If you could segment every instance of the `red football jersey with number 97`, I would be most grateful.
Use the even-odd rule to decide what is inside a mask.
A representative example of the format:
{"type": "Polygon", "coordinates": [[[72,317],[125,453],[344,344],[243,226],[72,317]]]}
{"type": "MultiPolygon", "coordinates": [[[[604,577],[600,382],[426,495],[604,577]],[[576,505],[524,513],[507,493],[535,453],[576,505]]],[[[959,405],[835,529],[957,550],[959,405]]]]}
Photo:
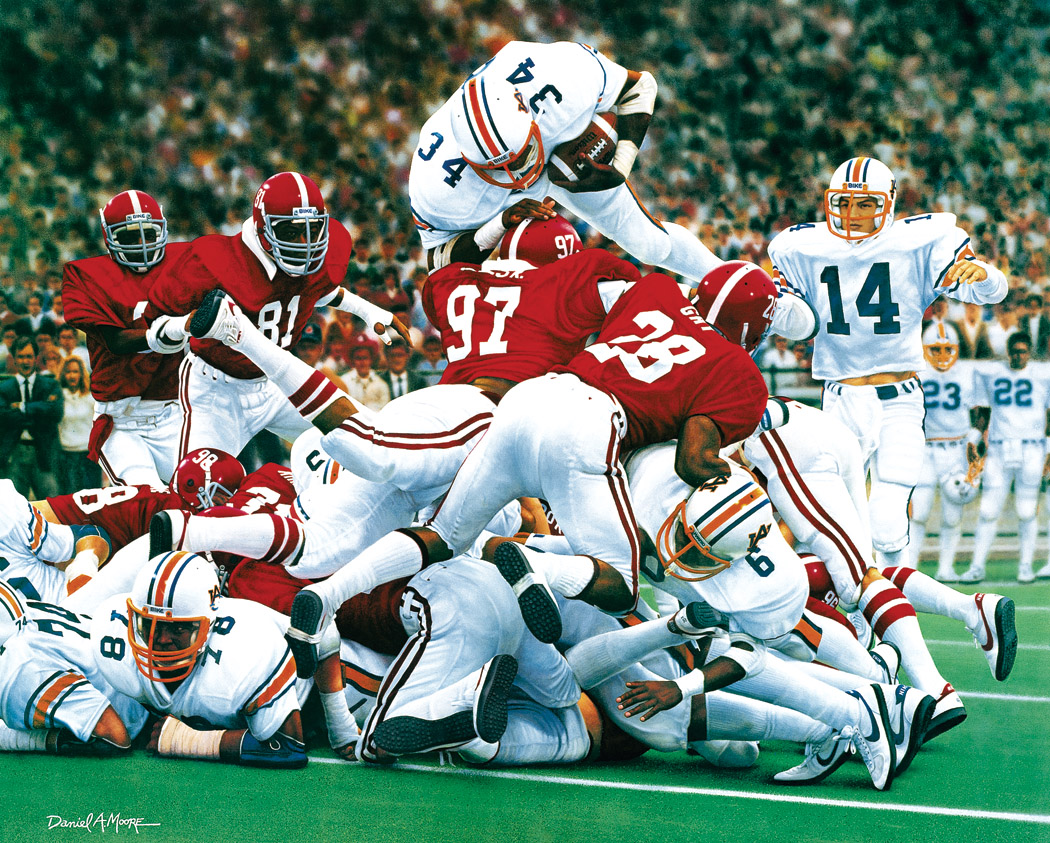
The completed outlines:
{"type": "Polygon", "coordinates": [[[636,267],[602,250],[583,250],[546,266],[530,268],[519,262],[492,262],[481,267],[459,263],[434,272],[427,280],[422,293],[424,310],[433,325],[439,330],[448,363],[440,382],[444,384],[468,383],[479,377],[496,377],[518,382],[547,373],[553,367],[568,361],[581,350],[586,338],[599,329],[607,315],[597,285],[602,280],[639,280],[636,267]]]}
{"type": "Polygon", "coordinates": [[[721,431],[723,445],[745,438],[758,427],[768,396],[765,381],[746,350],[727,341],[702,318],[670,277],[652,274],[623,294],[610,311],[596,341],[565,366],[554,369],[575,374],[582,380],[618,398],[628,418],[627,431],[622,447],[624,451],[677,438],[685,418],[694,415],[707,415],[721,431]]]}

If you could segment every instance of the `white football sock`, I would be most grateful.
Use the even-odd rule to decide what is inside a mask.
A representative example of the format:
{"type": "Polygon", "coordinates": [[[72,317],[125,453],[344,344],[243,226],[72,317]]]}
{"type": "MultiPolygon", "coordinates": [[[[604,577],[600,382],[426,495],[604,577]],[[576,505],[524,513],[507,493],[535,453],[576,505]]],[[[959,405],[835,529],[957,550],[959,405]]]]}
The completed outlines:
{"type": "MultiPolygon", "coordinates": [[[[186,520],[180,549],[196,551],[222,551],[254,559],[263,557],[274,542],[275,535],[273,519],[268,515],[250,515],[220,518],[190,515],[186,520]]],[[[177,538],[177,524],[172,524],[175,529],[177,538]]]]}
{"type": "Polygon", "coordinates": [[[998,517],[994,520],[979,519],[975,528],[974,550],[970,568],[984,572],[989,552],[997,533],[998,517]]]}
{"type": "Polygon", "coordinates": [[[399,578],[413,575],[423,568],[423,554],[416,541],[403,533],[392,532],[372,544],[346,565],[324,581],[307,587],[319,594],[331,615],[347,600],[359,593],[367,592],[379,585],[399,578]]]}
{"type": "Polygon", "coordinates": [[[938,572],[954,573],[954,563],[962,531],[962,525],[960,523],[953,526],[946,526],[942,524],[941,529],[938,568],[938,572]]]}
{"type": "Polygon", "coordinates": [[[913,567],[918,567],[919,558],[926,533],[926,524],[911,520],[909,523],[909,544],[907,549],[908,563],[913,567]]]}
{"type": "Polygon", "coordinates": [[[830,620],[822,624],[822,633],[816,656],[818,661],[842,671],[848,671],[867,678],[871,681],[882,681],[885,675],[882,669],[874,662],[869,653],[845,627],[830,620]]]}
{"type": "Polygon", "coordinates": [[[1018,571],[1030,571],[1033,566],[1037,528],[1037,520],[1034,516],[1029,519],[1019,521],[1018,529],[1020,546],[1018,571]]]}
{"type": "Polygon", "coordinates": [[[496,745],[472,742],[457,750],[463,759],[473,763],[491,761],[492,765],[518,766],[532,764],[556,764],[577,762],[587,757],[591,742],[582,716],[576,707],[552,710],[526,699],[509,700],[507,727],[498,744],[498,752],[492,757],[490,748],[496,745]]]}
{"type": "Polygon", "coordinates": [[[916,570],[907,568],[885,569],[883,575],[892,581],[903,593],[917,611],[949,617],[964,623],[967,627],[972,629],[980,625],[980,616],[972,596],[960,592],[916,570]]]}
{"type": "Polygon", "coordinates": [[[858,723],[861,711],[859,701],[840,690],[822,682],[776,658],[767,658],[763,670],[755,676],[740,680],[733,685],[734,692],[798,711],[837,730],[858,723]]]}
{"type": "Polygon", "coordinates": [[[587,689],[595,687],[656,650],[683,643],[682,637],[668,631],[666,617],[600,634],[587,639],[568,649],[564,655],[582,688],[587,689]]]}
{"type": "Polygon", "coordinates": [[[542,552],[525,546],[519,546],[534,571],[544,577],[551,589],[568,598],[576,598],[595,579],[595,563],[590,557],[577,555],[568,556],[555,553],[542,552]]]}
{"type": "MultiPolygon", "coordinates": [[[[778,657],[790,662],[793,668],[808,675],[812,678],[843,691],[855,690],[872,684],[870,680],[846,671],[834,669],[820,664],[808,662],[800,662],[778,654],[778,657]]],[[[880,679],[884,678],[880,670],[880,679]]]]}
{"type": "Polygon", "coordinates": [[[831,735],[832,727],[796,711],[739,695],[722,691],[715,691],[705,695],[707,718],[707,740],[722,739],[752,741],[771,740],[784,740],[803,743],[822,741],[831,735]]]}

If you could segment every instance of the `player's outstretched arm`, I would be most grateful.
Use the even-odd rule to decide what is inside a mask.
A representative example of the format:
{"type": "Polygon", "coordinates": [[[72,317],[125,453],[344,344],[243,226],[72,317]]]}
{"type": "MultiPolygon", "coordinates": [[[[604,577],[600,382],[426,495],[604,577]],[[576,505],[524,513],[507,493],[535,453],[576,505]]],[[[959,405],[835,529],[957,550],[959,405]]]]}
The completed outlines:
{"type": "Polygon", "coordinates": [[[257,739],[248,729],[228,730],[196,730],[176,718],[168,716],[155,725],[147,749],[162,757],[218,760],[249,766],[290,769],[297,769],[306,766],[308,759],[306,755],[299,710],[295,710],[289,715],[278,731],[264,742],[257,739]]]}
{"type": "Polygon", "coordinates": [[[427,251],[427,269],[432,271],[454,263],[481,264],[499,243],[506,231],[527,219],[550,219],[556,216],[553,200],[540,201],[533,199],[523,199],[503,211],[503,213],[479,228],[467,231],[448,241],[427,251]]]}
{"type": "Polygon", "coordinates": [[[328,296],[318,302],[317,307],[330,306],[338,310],[351,313],[362,319],[366,324],[370,324],[383,342],[387,345],[398,336],[411,345],[411,338],[407,327],[392,313],[347,290],[340,286],[328,296]]]}
{"type": "Polygon", "coordinates": [[[730,473],[730,467],[726,461],[720,458],[718,452],[722,446],[721,433],[709,416],[695,415],[687,418],[683,425],[679,436],[675,460],[675,471],[682,480],[692,486],[697,487],[713,477],[730,473]]]}

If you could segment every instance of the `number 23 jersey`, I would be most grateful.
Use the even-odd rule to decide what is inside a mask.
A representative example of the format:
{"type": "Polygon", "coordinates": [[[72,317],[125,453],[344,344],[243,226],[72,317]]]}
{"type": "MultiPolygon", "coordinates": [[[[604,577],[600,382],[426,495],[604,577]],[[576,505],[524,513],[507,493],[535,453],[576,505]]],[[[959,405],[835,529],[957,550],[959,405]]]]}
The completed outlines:
{"type": "Polygon", "coordinates": [[[115,688],[159,715],[171,715],[201,728],[203,724],[222,729],[248,729],[259,741],[271,737],[293,711],[297,711],[312,686],[312,680],[297,680],[294,660],[283,636],[289,619],[261,604],[233,598],[220,598],[206,648],[187,679],[171,694],[162,683],[149,681],[139,670],[129,643],[127,594],[109,598],[96,609],[91,631],[95,661],[106,680],[115,688]]]}
{"type": "Polygon", "coordinates": [[[958,260],[973,257],[969,236],[955,225],[955,215],[939,213],[921,215],[899,220],[881,235],[852,244],[831,234],[824,222],[798,224],[777,235],[768,247],[770,258],[781,283],[800,293],[818,314],[818,333],[815,340],[812,373],[816,379],[838,380],[881,372],[920,370],[923,365],[921,338],[923,312],[942,293],[961,301],[978,303],[1000,301],[1008,287],[1001,271],[983,264],[988,271],[988,280],[970,285],[941,286],[948,269],[958,260]]]}

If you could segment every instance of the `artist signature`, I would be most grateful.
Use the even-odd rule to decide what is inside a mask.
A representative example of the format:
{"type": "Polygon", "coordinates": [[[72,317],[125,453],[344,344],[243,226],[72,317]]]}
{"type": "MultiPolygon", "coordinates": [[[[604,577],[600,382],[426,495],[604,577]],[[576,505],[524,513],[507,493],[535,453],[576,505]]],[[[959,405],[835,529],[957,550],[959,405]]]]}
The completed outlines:
{"type": "Polygon", "coordinates": [[[158,822],[147,822],[141,817],[125,817],[118,813],[103,813],[91,813],[85,816],[74,819],[66,819],[58,815],[47,815],[48,830],[59,829],[81,829],[91,833],[98,831],[103,833],[110,831],[116,832],[133,830],[137,835],[141,828],[161,826],[158,822]]]}

